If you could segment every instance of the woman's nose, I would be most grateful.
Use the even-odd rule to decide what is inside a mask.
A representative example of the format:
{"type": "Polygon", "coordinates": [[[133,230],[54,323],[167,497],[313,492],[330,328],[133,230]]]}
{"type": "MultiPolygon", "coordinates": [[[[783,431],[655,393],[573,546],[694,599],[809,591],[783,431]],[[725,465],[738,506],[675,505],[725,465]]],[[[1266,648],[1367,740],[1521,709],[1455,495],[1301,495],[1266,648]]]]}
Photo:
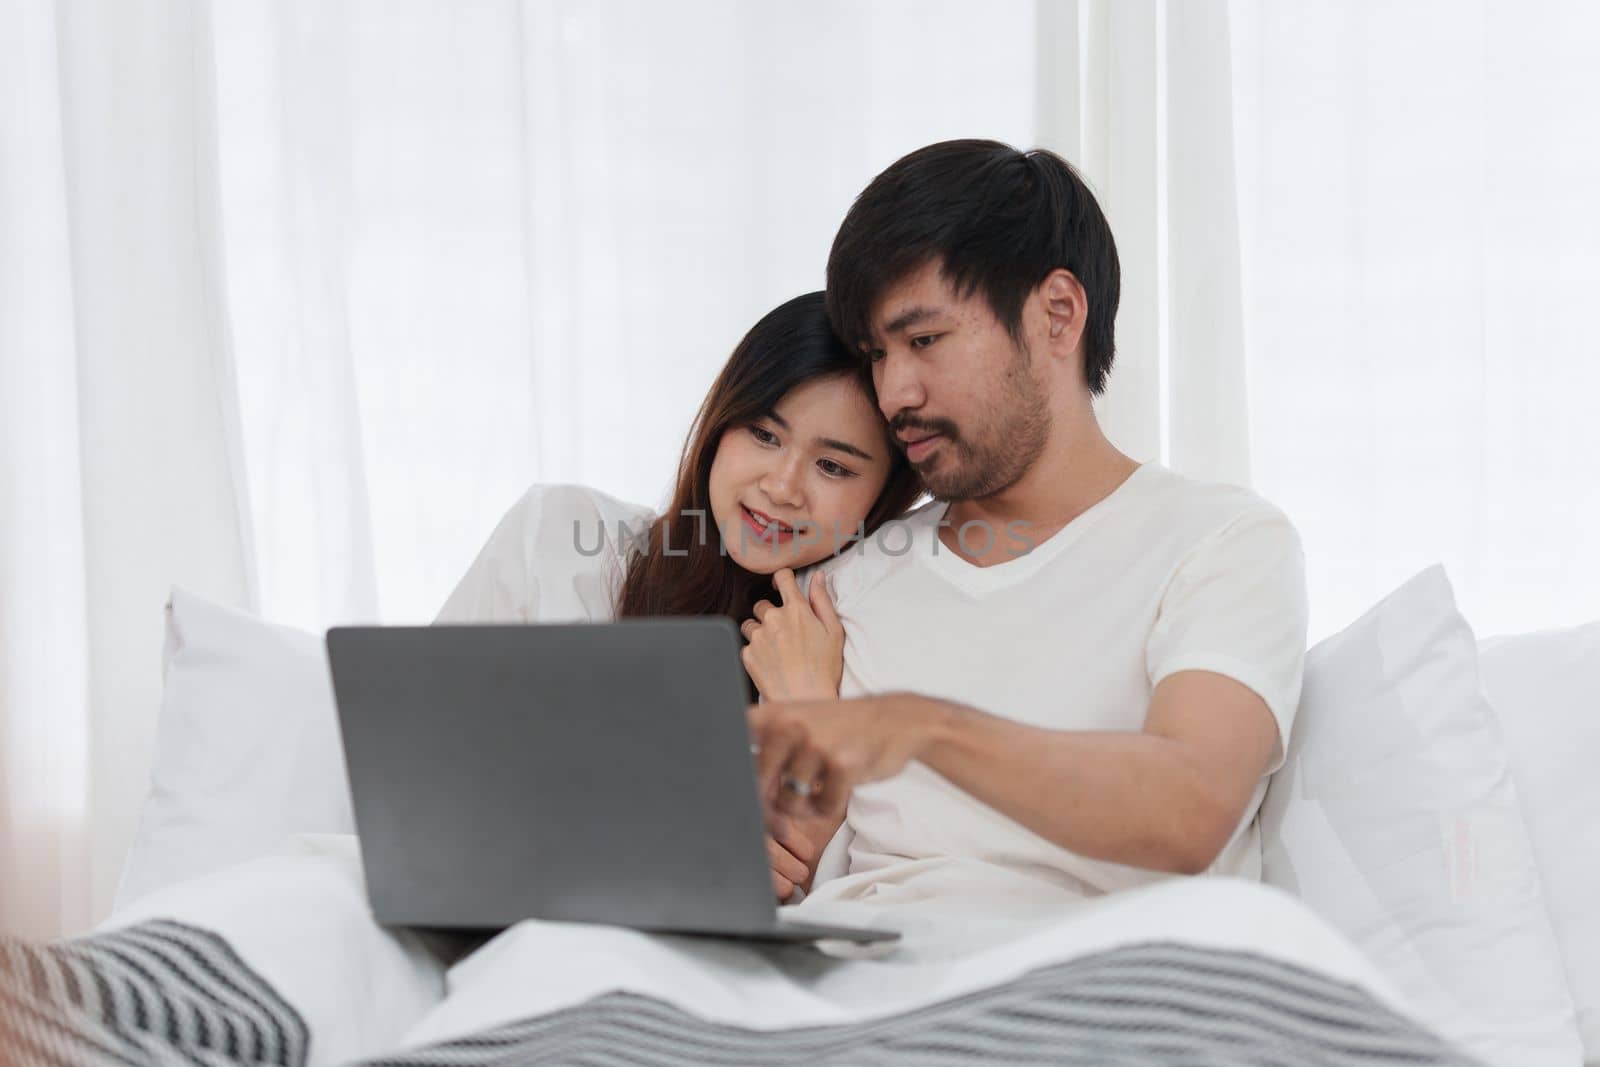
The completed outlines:
{"type": "Polygon", "coordinates": [[[801,481],[797,460],[785,460],[770,469],[762,480],[762,490],[774,504],[788,506],[798,506],[801,502],[801,481]]]}

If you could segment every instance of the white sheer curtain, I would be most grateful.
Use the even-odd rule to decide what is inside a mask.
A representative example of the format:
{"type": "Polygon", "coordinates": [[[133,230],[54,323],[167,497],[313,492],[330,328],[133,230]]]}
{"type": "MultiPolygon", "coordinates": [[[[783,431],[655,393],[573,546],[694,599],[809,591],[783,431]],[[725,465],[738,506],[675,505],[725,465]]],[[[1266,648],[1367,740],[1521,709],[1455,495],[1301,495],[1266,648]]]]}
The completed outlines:
{"type": "Polygon", "coordinates": [[[87,676],[83,518],[77,421],[77,379],[67,204],[56,71],[57,37],[53,18],[38,5],[6,4],[6,32],[0,34],[0,101],[27,101],[27,107],[0,110],[0,556],[0,823],[0,930],[51,931],[81,922],[88,911],[85,773],[87,676]]]}
{"type": "Polygon", "coordinates": [[[208,92],[195,45],[204,38],[203,13],[190,4],[48,3],[37,0],[3,0],[0,4],[0,930],[42,935],[80,929],[102,911],[116,880],[147,780],[151,734],[160,694],[162,608],[169,585],[178,582],[219,601],[247,603],[230,430],[235,422],[213,291],[207,224],[208,92]]]}
{"type": "Polygon", "coordinates": [[[1122,290],[1117,323],[1117,354],[1108,390],[1096,406],[1102,423],[1118,446],[1140,460],[1158,461],[1193,477],[1249,485],[1251,473],[1242,323],[1243,299],[1234,174],[1228,4],[1219,0],[1169,3],[1164,0],[1069,0],[1038,5],[1039,118],[1036,140],[1073,161],[1094,188],[1116,235],[1122,270],[1122,290]]]}
{"type": "Polygon", "coordinates": [[[429,619],[504,507],[531,481],[581,481],[647,504],[663,496],[697,403],[739,336],[765,309],[820,284],[828,242],[850,199],[876,170],[920,143],[977,132],[1025,143],[1034,135],[1033,4],[889,3],[756,6],[727,0],[684,6],[641,3],[290,2],[215,5],[213,15],[226,302],[239,378],[245,460],[263,613],[305,627],[349,617],[429,619]],[[962,78],[929,77],[934,56],[963,54],[962,78]]]}
{"type": "Polygon", "coordinates": [[[729,0],[682,7],[649,3],[245,3],[0,0],[6,98],[0,111],[1,241],[5,528],[0,547],[5,674],[0,677],[0,928],[38,934],[78,929],[105,912],[144,790],[160,689],[161,603],[174,582],[294,625],[429,619],[507,504],[531,481],[581,481],[645,502],[662,495],[698,399],[740,334],[771,305],[820,284],[827,244],[850,199],[876,170],[918,144],[974,133],[1027,143],[1034,121],[1033,4],[889,3],[756,8],[729,0]],[[963,78],[931,78],[930,57],[963,54],[963,78]]]}
{"type": "Polygon", "coordinates": [[[1582,309],[1600,273],[1596,148],[1596,17],[1582,5],[1056,0],[855,3],[423,2],[0,0],[0,856],[0,928],[42,934],[82,928],[109,902],[145,781],[160,686],[161,603],[173,583],[297,626],[429,619],[508,502],[530,481],[581,481],[641,502],[659,502],[696,404],[740,332],[776,302],[821,284],[826,247],[852,195],[907,149],[955,135],[1050,145],[1079,163],[1111,215],[1125,266],[1117,367],[1099,410],[1129,452],[1198,476],[1253,484],[1288,509],[1306,537],[1318,630],[1339,626],[1413,569],[1443,558],[1480,630],[1514,630],[1599,616],[1597,424],[1588,418],[1600,365],[1582,309]]]}
{"type": "Polygon", "coordinates": [[[1241,194],[1248,275],[1251,447],[1256,487],[1286,508],[1305,537],[1315,636],[1343,625],[1410,574],[1433,561],[1445,562],[1467,616],[1482,635],[1572,624],[1600,618],[1600,337],[1592,311],[1600,284],[1600,10],[1590,3],[1412,2],[1402,3],[1247,3],[1235,7],[1241,194]]]}

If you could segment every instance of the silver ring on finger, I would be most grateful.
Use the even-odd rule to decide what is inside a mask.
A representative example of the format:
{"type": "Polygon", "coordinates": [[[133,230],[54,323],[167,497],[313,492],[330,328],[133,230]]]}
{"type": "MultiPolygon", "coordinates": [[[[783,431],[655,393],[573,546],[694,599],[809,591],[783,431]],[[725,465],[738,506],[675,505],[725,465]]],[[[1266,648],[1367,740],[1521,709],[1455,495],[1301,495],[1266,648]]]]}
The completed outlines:
{"type": "Polygon", "coordinates": [[[782,787],[802,798],[808,798],[818,790],[818,783],[811,781],[803,781],[791,775],[786,774],[782,776],[782,787]]]}

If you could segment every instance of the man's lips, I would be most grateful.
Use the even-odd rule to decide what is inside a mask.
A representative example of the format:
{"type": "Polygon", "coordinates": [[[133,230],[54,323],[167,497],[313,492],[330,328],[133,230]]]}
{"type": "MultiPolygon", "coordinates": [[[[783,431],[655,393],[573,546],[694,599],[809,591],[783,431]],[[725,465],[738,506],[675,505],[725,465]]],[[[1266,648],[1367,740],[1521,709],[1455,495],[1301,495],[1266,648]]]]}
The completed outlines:
{"type": "Polygon", "coordinates": [[[906,447],[907,459],[914,463],[927,456],[942,438],[942,434],[934,433],[914,438],[901,437],[906,447]]]}

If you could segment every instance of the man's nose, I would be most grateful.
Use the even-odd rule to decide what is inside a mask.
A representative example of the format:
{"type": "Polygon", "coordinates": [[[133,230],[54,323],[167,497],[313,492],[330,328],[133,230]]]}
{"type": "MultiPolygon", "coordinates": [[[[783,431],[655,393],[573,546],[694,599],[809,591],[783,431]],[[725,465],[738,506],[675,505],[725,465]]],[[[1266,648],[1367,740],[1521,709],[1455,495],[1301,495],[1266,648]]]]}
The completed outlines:
{"type": "Polygon", "coordinates": [[[902,410],[916,410],[923,406],[927,398],[916,361],[909,353],[897,353],[891,350],[886,352],[875,367],[874,382],[880,409],[885,418],[891,420],[902,410]]]}

